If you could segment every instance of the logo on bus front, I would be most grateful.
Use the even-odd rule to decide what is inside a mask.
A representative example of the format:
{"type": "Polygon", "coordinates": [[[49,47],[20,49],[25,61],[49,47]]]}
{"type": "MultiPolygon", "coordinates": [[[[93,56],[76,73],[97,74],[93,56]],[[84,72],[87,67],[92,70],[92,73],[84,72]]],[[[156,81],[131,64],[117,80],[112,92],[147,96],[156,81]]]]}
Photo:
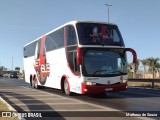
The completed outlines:
{"type": "Polygon", "coordinates": [[[111,81],[109,80],[108,79],[107,84],[110,85],[111,81]]]}

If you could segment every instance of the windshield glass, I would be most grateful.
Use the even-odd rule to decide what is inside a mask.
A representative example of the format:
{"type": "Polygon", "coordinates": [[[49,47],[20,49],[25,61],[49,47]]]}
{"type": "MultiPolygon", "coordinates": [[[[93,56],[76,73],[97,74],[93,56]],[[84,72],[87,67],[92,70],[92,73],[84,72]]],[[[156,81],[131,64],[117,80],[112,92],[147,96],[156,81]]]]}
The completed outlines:
{"type": "Polygon", "coordinates": [[[77,23],[77,28],[79,39],[79,43],[82,45],[105,45],[120,46],[124,46],[124,45],[121,35],[117,26],[115,25],[104,24],[94,23],[77,23]]]}
{"type": "Polygon", "coordinates": [[[123,75],[127,74],[127,67],[126,60],[126,56],[123,49],[117,49],[111,48],[113,49],[108,49],[108,48],[104,50],[105,49],[86,49],[86,47],[83,51],[83,68],[82,66],[83,71],[83,75],[86,76],[92,76],[90,77],[99,76],[116,76],[123,75]]]}

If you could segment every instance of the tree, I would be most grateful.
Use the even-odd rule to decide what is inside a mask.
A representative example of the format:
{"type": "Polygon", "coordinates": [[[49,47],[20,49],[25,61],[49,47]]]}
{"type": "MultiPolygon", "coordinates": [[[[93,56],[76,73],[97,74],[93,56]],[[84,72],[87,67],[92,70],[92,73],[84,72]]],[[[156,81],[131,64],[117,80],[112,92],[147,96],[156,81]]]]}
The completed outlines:
{"type": "Polygon", "coordinates": [[[160,63],[158,63],[157,68],[159,75],[159,79],[160,77],[160,63]]]}
{"type": "Polygon", "coordinates": [[[129,78],[133,78],[133,71],[134,73],[133,67],[133,63],[128,63],[128,67],[127,70],[128,76],[129,78]]]}
{"type": "Polygon", "coordinates": [[[20,67],[15,67],[15,69],[16,71],[20,71],[20,67]]]}
{"type": "Polygon", "coordinates": [[[135,64],[135,73],[136,73],[139,67],[140,61],[138,58],[135,64]]]}
{"type": "Polygon", "coordinates": [[[3,66],[0,66],[0,71],[3,71],[8,69],[3,66]]]}
{"type": "Polygon", "coordinates": [[[136,72],[137,72],[139,65],[139,61],[141,60],[137,59],[136,63],[129,63],[128,66],[128,76],[132,78],[134,78],[136,76],[136,72]]]}
{"type": "Polygon", "coordinates": [[[147,59],[148,61],[149,71],[153,74],[153,78],[155,78],[155,73],[158,72],[159,68],[158,70],[159,65],[159,61],[160,59],[159,58],[155,58],[151,57],[147,59]]]}
{"type": "Polygon", "coordinates": [[[144,68],[144,75],[143,75],[145,79],[145,75],[147,70],[146,68],[148,64],[148,60],[147,59],[143,59],[142,61],[141,59],[141,62],[144,68]]]}
{"type": "Polygon", "coordinates": [[[0,66],[0,73],[2,73],[2,72],[7,70],[8,69],[3,66],[0,66]]]}
{"type": "Polygon", "coordinates": [[[0,68],[0,74],[3,70],[3,67],[1,65],[0,68]]]}

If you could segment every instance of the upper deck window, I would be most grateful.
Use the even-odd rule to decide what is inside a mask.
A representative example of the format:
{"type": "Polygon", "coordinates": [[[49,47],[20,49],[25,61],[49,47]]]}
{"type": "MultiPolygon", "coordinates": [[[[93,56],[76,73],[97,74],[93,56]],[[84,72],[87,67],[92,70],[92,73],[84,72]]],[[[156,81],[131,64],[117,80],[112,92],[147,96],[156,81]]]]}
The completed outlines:
{"type": "Polygon", "coordinates": [[[77,43],[76,35],[75,30],[73,26],[70,25],[65,27],[66,29],[66,36],[67,46],[74,45],[78,44],[77,43]]]}
{"type": "Polygon", "coordinates": [[[82,45],[105,45],[120,46],[124,46],[124,43],[118,28],[116,25],[103,24],[95,23],[79,23],[77,24],[77,28],[79,39],[79,43],[82,45]]]}

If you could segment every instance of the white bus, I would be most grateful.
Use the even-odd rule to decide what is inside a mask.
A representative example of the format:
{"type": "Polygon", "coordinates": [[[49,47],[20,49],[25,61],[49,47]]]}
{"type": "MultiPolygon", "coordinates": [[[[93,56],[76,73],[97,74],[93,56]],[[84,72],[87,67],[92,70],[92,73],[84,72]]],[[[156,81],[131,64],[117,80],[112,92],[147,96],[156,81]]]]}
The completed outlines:
{"type": "Polygon", "coordinates": [[[136,52],[130,48],[125,48],[123,40],[117,25],[103,22],[83,21],[72,21],[65,24],[42,36],[28,44],[24,46],[24,59],[25,81],[28,83],[34,88],[39,88],[44,86],[62,90],[66,95],[71,95],[71,93],[86,94],[99,94],[104,93],[108,91],[121,91],[126,89],[127,85],[127,64],[126,51],[130,51],[133,55],[133,60],[134,64],[137,60],[136,52]]]}

